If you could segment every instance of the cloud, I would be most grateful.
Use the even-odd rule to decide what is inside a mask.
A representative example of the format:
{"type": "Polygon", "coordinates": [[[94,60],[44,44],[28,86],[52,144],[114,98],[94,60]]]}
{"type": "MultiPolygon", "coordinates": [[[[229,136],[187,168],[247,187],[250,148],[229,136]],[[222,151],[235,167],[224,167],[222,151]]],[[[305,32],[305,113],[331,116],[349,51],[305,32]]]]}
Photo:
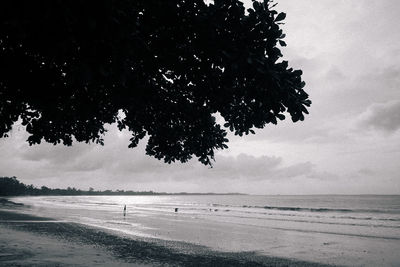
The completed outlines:
{"type": "Polygon", "coordinates": [[[128,132],[119,132],[113,124],[105,136],[105,146],[90,144],[74,143],[73,147],[57,146],[45,143],[34,146],[28,146],[25,141],[26,133],[17,132],[5,142],[0,143],[4,152],[0,162],[0,175],[17,175],[24,183],[57,187],[73,186],[84,188],[91,186],[100,189],[135,188],[135,183],[157,191],[158,184],[171,183],[170,187],[163,187],[170,191],[175,191],[173,184],[180,184],[179,189],[185,190],[183,184],[188,184],[188,188],[193,185],[202,186],[202,190],[211,191],[218,190],[213,187],[218,185],[219,191],[225,191],[230,188],[222,186],[232,183],[237,185],[248,183],[256,183],[264,181],[274,181],[287,180],[312,174],[314,165],[308,161],[289,164],[281,157],[261,155],[257,156],[241,153],[235,156],[227,154],[217,154],[213,168],[203,165],[194,159],[184,164],[180,163],[167,164],[163,162],[145,155],[145,142],[141,142],[137,148],[131,150],[127,146],[130,137],[128,132]]]}
{"type": "Polygon", "coordinates": [[[314,180],[329,181],[338,181],[340,178],[340,176],[336,174],[325,171],[321,172],[314,171],[308,175],[307,174],[307,178],[314,179],[314,180]]]}
{"type": "Polygon", "coordinates": [[[369,168],[363,168],[358,170],[358,174],[364,176],[366,175],[371,176],[377,173],[373,170],[369,168]]]}
{"type": "Polygon", "coordinates": [[[22,159],[32,161],[47,161],[55,164],[68,162],[72,161],[93,149],[93,147],[83,143],[76,143],[72,146],[57,145],[53,145],[48,143],[44,143],[40,145],[36,145],[30,146],[26,143],[23,143],[21,151],[23,151],[20,155],[22,159]]]}
{"type": "Polygon", "coordinates": [[[284,161],[281,157],[271,156],[260,156],[258,157],[242,153],[236,156],[224,156],[220,155],[216,157],[216,162],[211,170],[197,163],[190,169],[186,170],[186,174],[193,173],[192,178],[201,181],[216,180],[221,179],[231,181],[237,181],[241,180],[249,182],[265,181],[270,180],[288,180],[296,177],[300,177],[310,173],[313,171],[313,165],[309,162],[305,162],[289,165],[285,165],[284,161]]]}
{"type": "Polygon", "coordinates": [[[367,108],[365,112],[361,114],[359,119],[360,121],[360,126],[379,130],[389,133],[396,132],[400,127],[400,101],[396,100],[397,101],[390,101],[385,103],[373,104],[367,108]]]}
{"type": "Polygon", "coordinates": [[[175,163],[169,165],[155,159],[144,156],[135,156],[135,159],[129,158],[121,159],[114,165],[108,171],[114,175],[123,174],[126,176],[134,177],[135,181],[158,181],[165,180],[182,182],[183,181],[201,183],[217,180],[231,181],[240,180],[254,181],[269,180],[289,179],[307,174],[312,172],[313,166],[311,163],[307,162],[285,166],[282,158],[273,156],[262,156],[258,157],[242,153],[236,156],[230,156],[216,155],[216,161],[212,168],[203,165],[195,160],[192,160],[185,164],[175,163]]]}

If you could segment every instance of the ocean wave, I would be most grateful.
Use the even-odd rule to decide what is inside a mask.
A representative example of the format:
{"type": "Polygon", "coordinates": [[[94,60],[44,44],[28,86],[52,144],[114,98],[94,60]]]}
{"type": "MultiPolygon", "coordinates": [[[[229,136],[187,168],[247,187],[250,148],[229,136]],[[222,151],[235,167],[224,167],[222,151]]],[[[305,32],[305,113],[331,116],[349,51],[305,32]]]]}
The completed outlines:
{"type": "Polygon", "coordinates": [[[280,221],[291,222],[308,223],[317,224],[334,225],[353,226],[374,227],[389,228],[400,229],[400,226],[396,225],[375,224],[369,224],[353,222],[344,222],[336,221],[338,222],[325,221],[321,221],[309,220],[303,219],[305,220],[299,219],[288,219],[278,218],[258,217],[251,217],[251,218],[244,216],[232,216],[234,217],[246,219],[256,219],[265,220],[280,221]]]}
{"type": "Polygon", "coordinates": [[[388,214],[398,213],[398,211],[385,210],[369,209],[356,209],[334,208],[317,208],[295,207],[273,206],[252,206],[244,205],[241,207],[246,208],[257,208],[270,210],[291,211],[315,212],[325,213],[329,212],[344,213],[390,213],[388,214]]]}
{"type": "Polygon", "coordinates": [[[0,205],[9,206],[24,206],[24,204],[15,202],[9,200],[4,198],[0,198],[0,205]]]}

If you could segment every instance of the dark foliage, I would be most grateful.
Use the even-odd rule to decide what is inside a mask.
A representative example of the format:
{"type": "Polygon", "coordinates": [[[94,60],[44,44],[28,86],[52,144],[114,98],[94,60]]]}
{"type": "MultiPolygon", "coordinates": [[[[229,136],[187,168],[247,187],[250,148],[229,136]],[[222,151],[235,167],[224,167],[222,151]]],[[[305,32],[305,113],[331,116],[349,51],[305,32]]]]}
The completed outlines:
{"type": "Polygon", "coordinates": [[[26,185],[18,181],[16,177],[0,177],[0,196],[8,196],[31,195],[154,195],[167,194],[165,193],[158,193],[151,191],[126,191],[120,190],[114,191],[110,190],[100,191],[95,191],[91,188],[87,191],[69,187],[66,189],[58,189],[60,188],[53,189],[43,186],[40,189],[35,187],[32,185],[26,185]]]}
{"type": "Polygon", "coordinates": [[[144,136],[149,136],[146,153],[169,163],[176,160],[184,162],[196,155],[203,164],[209,164],[214,155],[214,150],[226,148],[226,130],[215,121],[215,114],[219,114],[227,121],[224,126],[240,136],[285,118],[283,112],[289,113],[293,121],[303,120],[311,101],[303,90],[305,84],[301,79],[302,70],[294,70],[288,67],[288,62],[279,60],[282,55],[278,46],[285,46],[284,35],[279,26],[286,15],[273,10],[272,1],[254,2],[247,15],[242,3],[237,0],[215,0],[213,4],[207,5],[201,0],[101,0],[93,1],[55,0],[33,1],[13,0],[0,3],[0,107],[0,137],[5,137],[19,117],[30,135],[28,139],[29,144],[38,144],[43,140],[49,143],[71,145],[73,141],[103,143],[104,124],[117,122],[120,130],[127,129],[133,134],[128,147],[135,147],[144,136]],[[119,110],[126,115],[122,118],[118,117],[119,110]]]}
{"type": "Polygon", "coordinates": [[[60,189],[58,188],[54,189],[43,186],[41,188],[37,188],[32,185],[26,185],[17,180],[15,176],[11,177],[0,177],[0,196],[12,196],[27,195],[31,196],[40,195],[69,195],[67,196],[76,195],[237,195],[240,193],[225,193],[221,194],[215,193],[189,193],[185,192],[175,193],[158,192],[148,191],[117,190],[116,191],[110,190],[106,190],[102,191],[98,190],[95,191],[91,186],[88,191],[87,191],[69,187],[66,189],[60,189]]]}
{"type": "Polygon", "coordinates": [[[13,177],[0,177],[0,196],[8,196],[21,195],[25,194],[26,191],[28,187],[24,184],[19,182],[15,176],[13,177]]]}

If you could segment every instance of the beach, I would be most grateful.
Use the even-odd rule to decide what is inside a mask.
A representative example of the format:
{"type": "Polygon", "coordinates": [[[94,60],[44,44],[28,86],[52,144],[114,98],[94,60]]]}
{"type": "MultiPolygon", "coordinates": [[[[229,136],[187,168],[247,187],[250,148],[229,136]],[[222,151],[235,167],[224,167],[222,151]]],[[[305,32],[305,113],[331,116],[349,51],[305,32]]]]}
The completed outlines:
{"type": "Polygon", "coordinates": [[[47,218],[43,218],[21,214],[10,211],[0,210],[0,266],[115,266],[221,266],[325,266],[325,265],[299,261],[261,256],[250,253],[223,253],[210,250],[204,247],[178,242],[169,242],[153,239],[125,237],[114,233],[82,225],[55,221],[47,218]]]}
{"type": "Polygon", "coordinates": [[[399,243],[397,214],[390,214],[390,209],[373,220],[365,218],[366,212],[358,206],[357,213],[352,214],[347,208],[343,214],[345,221],[338,220],[337,209],[330,207],[329,211],[319,208],[309,208],[304,204],[296,208],[282,207],[278,209],[268,206],[267,214],[259,208],[249,207],[239,207],[233,212],[233,204],[227,207],[226,201],[234,201],[250,203],[261,200],[251,197],[173,197],[64,197],[34,197],[14,198],[2,206],[0,214],[0,237],[1,249],[0,265],[5,266],[57,265],[64,266],[72,265],[89,266],[123,266],[128,265],[141,266],[333,266],[397,266],[400,261],[398,255],[399,243]],[[123,202],[129,203],[126,217],[122,215],[123,202]],[[174,206],[179,207],[179,212],[172,211],[174,206]],[[349,222],[348,217],[358,217],[349,222]],[[22,205],[10,204],[13,202],[24,204],[22,205]],[[366,222],[356,224],[360,219],[366,222]]]}
{"type": "Polygon", "coordinates": [[[60,239],[33,232],[16,230],[11,227],[4,227],[3,224],[0,228],[0,266],[57,266],[61,265],[94,266],[100,266],[121,265],[121,263],[108,254],[105,250],[84,244],[60,239]]]}

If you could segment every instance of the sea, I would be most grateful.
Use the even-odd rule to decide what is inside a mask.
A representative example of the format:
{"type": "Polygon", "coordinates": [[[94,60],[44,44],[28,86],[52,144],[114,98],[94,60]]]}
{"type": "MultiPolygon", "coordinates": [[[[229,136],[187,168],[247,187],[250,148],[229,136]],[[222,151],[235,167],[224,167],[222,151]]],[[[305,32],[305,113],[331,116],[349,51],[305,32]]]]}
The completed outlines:
{"type": "Polygon", "coordinates": [[[239,252],[252,252],[260,254],[336,265],[353,266],[400,266],[400,195],[324,195],[292,196],[276,195],[272,196],[258,195],[152,195],[150,196],[54,196],[14,197],[12,201],[25,204],[20,212],[53,218],[58,221],[74,222],[115,232],[133,238],[153,238],[190,243],[203,246],[213,250],[239,252]],[[125,204],[127,209],[125,216],[123,211],[125,204]]]}

